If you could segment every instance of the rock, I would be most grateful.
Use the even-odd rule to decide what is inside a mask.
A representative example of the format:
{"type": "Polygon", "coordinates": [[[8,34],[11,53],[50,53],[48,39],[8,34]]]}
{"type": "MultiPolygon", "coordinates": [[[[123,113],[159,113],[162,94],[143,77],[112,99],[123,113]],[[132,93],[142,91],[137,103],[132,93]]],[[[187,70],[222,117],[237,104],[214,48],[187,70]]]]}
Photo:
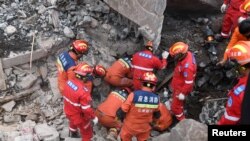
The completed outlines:
{"type": "Polygon", "coordinates": [[[14,26],[10,25],[6,27],[5,30],[4,30],[7,35],[11,35],[14,34],[17,30],[14,26]]]}
{"type": "Polygon", "coordinates": [[[32,114],[28,114],[26,118],[25,119],[25,120],[29,120],[37,122],[38,120],[38,115],[36,114],[30,113],[32,114]]]}
{"type": "Polygon", "coordinates": [[[21,81],[17,83],[18,88],[23,89],[27,89],[31,87],[35,82],[37,80],[37,76],[36,76],[32,74],[29,74],[24,77],[20,78],[21,80],[21,81]]]}
{"type": "Polygon", "coordinates": [[[68,27],[66,26],[63,31],[65,36],[69,38],[74,38],[75,36],[74,32],[68,27]]]}
{"type": "Polygon", "coordinates": [[[60,138],[64,139],[68,137],[69,135],[69,131],[68,127],[64,127],[60,133],[60,138]]]}
{"type": "Polygon", "coordinates": [[[37,7],[37,10],[39,14],[41,14],[45,12],[46,11],[46,7],[43,5],[39,5],[41,6],[37,7]]]}
{"type": "Polygon", "coordinates": [[[204,76],[198,79],[197,86],[200,87],[206,83],[209,79],[209,76],[205,74],[204,76]]]}
{"type": "Polygon", "coordinates": [[[204,62],[200,62],[199,65],[199,67],[204,68],[208,65],[204,62]]]}
{"type": "Polygon", "coordinates": [[[8,23],[6,22],[2,22],[4,23],[0,23],[0,29],[4,30],[8,25],[8,23]]]}
{"type": "Polygon", "coordinates": [[[4,69],[4,73],[8,76],[10,76],[13,70],[13,68],[6,68],[8,69],[4,69]]]}
{"type": "Polygon", "coordinates": [[[5,114],[3,118],[3,121],[6,123],[12,123],[17,122],[21,120],[21,116],[19,115],[5,114]]]}
{"type": "Polygon", "coordinates": [[[16,104],[15,101],[13,101],[13,100],[9,102],[4,104],[4,105],[1,106],[5,111],[10,112],[12,111],[12,109],[15,105],[16,104]]]}
{"type": "Polygon", "coordinates": [[[223,78],[224,77],[222,72],[220,71],[218,71],[214,73],[210,78],[210,79],[209,83],[213,85],[214,86],[216,86],[223,78]]]}
{"type": "Polygon", "coordinates": [[[52,101],[54,102],[60,98],[62,97],[59,91],[57,82],[57,78],[55,77],[53,78],[49,78],[49,81],[50,87],[53,93],[53,96],[52,101]]]}
{"type": "Polygon", "coordinates": [[[44,80],[46,79],[48,74],[47,63],[44,64],[39,67],[39,72],[42,77],[43,81],[44,80]]]}
{"type": "Polygon", "coordinates": [[[66,137],[64,141],[82,141],[81,138],[73,138],[67,137],[67,139],[66,137]]]}
{"type": "Polygon", "coordinates": [[[148,40],[153,41],[155,37],[155,33],[151,30],[153,29],[149,29],[151,28],[147,25],[146,25],[139,27],[138,31],[139,29],[139,31],[142,35],[144,37],[148,40]]]}
{"type": "Polygon", "coordinates": [[[192,119],[185,119],[178,123],[175,127],[171,129],[170,140],[177,141],[206,141],[207,139],[208,133],[208,129],[207,125],[203,124],[192,119]]]}
{"type": "Polygon", "coordinates": [[[160,135],[160,132],[153,130],[152,129],[150,136],[153,137],[160,135]]]}
{"type": "Polygon", "coordinates": [[[158,136],[153,138],[152,141],[170,141],[170,133],[166,132],[168,133],[164,133],[158,136]]]}
{"type": "Polygon", "coordinates": [[[33,135],[31,134],[27,134],[29,135],[24,135],[15,137],[15,140],[13,141],[33,141],[33,135]]]}
{"type": "Polygon", "coordinates": [[[99,24],[98,20],[97,20],[94,18],[92,18],[91,21],[91,26],[92,28],[96,28],[99,24]]]}
{"type": "Polygon", "coordinates": [[[108,4],[111,8],[115,10],[122,15],[128,19],[135,23],[141,27],[147,25],[153,31],[154,35],[154,44],[156,48],[157,48],[160,42],[161,36],[162,26],[164,17],[163,14],[167,5],[167,1],[165,0],[160,0],[156,2],[154,1],[137,0],[133,1],[129,0],[130,1],[120,1],[108,0],[104,0],[104,2],[108,4]],[[128,8],[124,8],[124,4],[126,7],[130,7],[128,8]]]}
{"type": "Polygon", "coordinates": [[[59,141],[59,134],[56,130],[55,128],[51,127],[50,127],[46,124],[39,124],[35,126],[34,130],[36,134],[37,134],[39,139],[45,141],[59,141]]]}

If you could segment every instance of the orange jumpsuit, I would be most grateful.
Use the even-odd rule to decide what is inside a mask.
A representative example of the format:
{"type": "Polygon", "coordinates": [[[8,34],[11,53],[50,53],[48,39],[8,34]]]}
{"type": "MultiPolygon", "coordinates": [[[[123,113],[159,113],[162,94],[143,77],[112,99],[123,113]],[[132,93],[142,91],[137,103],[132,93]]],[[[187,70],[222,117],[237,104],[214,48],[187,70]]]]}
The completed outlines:
{"type": "Polygon", "coordinates": [[[236,125],[239,123],[241,116],[241,112],[242,102],[244,98],[245,92],[245,90],[247,83],[248,76],[244,76],[240,78],[237,84],[229,91],[228,96],[229,97],[227,102],[225,112],[224,114],[218,122],[218,125],[236,125]]]}
{"type": "Polygon", "coordinates": [[[134,135],[137,139],[137,141],[144,141],[148,139],[150,134],[151,127],[150,124],[152,121],[153,117],[153,113],[159,111],[159,100],[158,95],[155,94],[151,92],[142,90],[141,90],[136,91],[132,92],[134,93],[130,93],[127,99],[122,105],[122,109],[126,114],[122,128],[120,134],[122,141],[131,141],[131,140],[134,135]]]}
{"type": "Polygon", "coordinates": [[[57,66],[58,74],[58,87],[60,92],[62,93],[66,82],[68,78],[67,76],[68,76],[67,72],[70,71],[72,71],[76,65],[76,61],[78,60],[74,60],[70,54],[68,54],[70,53],[66,51],[62,53],[58,56],[56,66],[57,66]]]}
{"type": "Polygon", "coordinates": [[[173,113],[174,113],[178,120],[181,120],[185,118],[185,116],[183,112],[184,100],[180,100],[176,97],[181,93],[182,93],[186,96],[190,94],[191,91],[192,93],[197,67],[195,59],[193,55],[189,50],[188,53],[186,57],[182,60],[177,63],[175,67],[173,77],[171,83],[171,88],[173,89],[173,93],[172,97],[173,99],[171,107],[173,113]]]}
{"type": "Polygon", "coordinates": [[[111,128],[113,128],[120,129],[122,125],[121,121],[116,118],[116,114],[117,110],[121,107],[122,104],[126,99],[128,95],[129,94],[121,90],[115,90],[111,92],[107,98],[104,102],[99,105],[96,111],[96,116],[98,117],[99,121],[99,123],[106,127],[111,128]]]}
{"type": "Polygon", "coordinates": [[[159,107],[161,115],[159,119],[154,119],[154,129],[158,130],[159,131],[163,131],[167,129],[172,123],[172,116],[170,112],[167,108],[163,103],[160,103],[159,107]]]}
{"type": "Polygon", "coordinates": [[[90,141],[93,135],[91,120],[95,118],[94,110],[93,109],[91,105],[92,101],[91,95],[90,94],[90,90],[82,84],[82,81],[76,78],[70,78],[66,83],[63,93],[64,105],[64,111],[66,116],[69,120],[69,127],[70,131],[74,132],[78,129],[80,129],[80,132],[82,137],[82,141],[90,141]]]}
{"type": "Polygon", "coordinates": [[[221,34],[224,38],[228,38],[229,37],[231,32],[233,33],[235,28],[237,27],[238,23],[238,18],[243,15],[240,11],[239,9],[240,5],[245,1],[243,0],[224,0],[224,4],[227,4],[228,6],[222,22],[222,29],[221,34]]]}
{"type": "Polygon", "coordinates": [[[140,51],[134,54],[132,59],[133,69],[133,84],[134,90],[140,90],[141,88],[141,83],[140,79],[145,72],[151,72],[155,69],[164,69],[167,65],[167,60],[165,59],[161,59],[161,60],[150,51],[148,50],[142,50],[144,51],[140,51]]]}
{"type": "Polygon", "coordinates": [[[237,27],[233,33],[232,38],[231,36],[230,42],[229,42],[224,54],[223,59],[223,60],[227,60],[227,51],[231,48],[239,41],[246,41],[250,39],[247,39],[244,35],[239,32],[239,27],[237,27]]]}
{"type": "Polygon", "coordinates": [[[131,62],[130,58],[126,58],[128,57],[124,58],[121,58],[113,63],[111,67],[109,68],[108,69],[105,77],[104,80],[110,84],[114,86],[121,87],[131,87],[133,84],[132,79],[131,62]]]}

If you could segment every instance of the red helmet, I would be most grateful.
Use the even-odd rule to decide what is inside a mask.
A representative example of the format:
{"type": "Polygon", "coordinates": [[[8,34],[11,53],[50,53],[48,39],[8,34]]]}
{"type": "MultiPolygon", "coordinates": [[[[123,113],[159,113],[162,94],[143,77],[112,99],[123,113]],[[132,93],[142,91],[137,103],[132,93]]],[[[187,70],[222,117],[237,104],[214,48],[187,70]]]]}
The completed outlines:
{"type": "Polygon", "coordinates": [[[94,74],[100,77],[104,77],[106,74],[106,69],[101,65],[96,65],[94,68],[94,74]]]}
{"type": "Polygon", "coordinates": [[[88,74],[92,74],[93,72],[93,68],[89,65],[86,63],[81,63],[77,65],[74,71],[76,74],[83,76],[87,76],[88,74]]]}
{"type": "Polygon", "coordinates": [[[175,44],[170,47],[169,52],[171,56],[174,56],[180,53],[184,54],[187,53],[188,49],[188,45],[182,42],[176,42],[175,44]]]}
{"type": "Polygon", "coordinates": [[[156,76],[153,72],[145,72],[142,77],[142,79],[141,77],[142,82],[146,82],[156,85],[157,81],[158,83],[158,78],[156,76]]]}
{"type": "Polygon", "coordinates": [[[72,47],[69,49],[73,50],[78,54],[83,54],[88,51],[88,47],[89,49],[87,41],[83,40],[76,40],[72,43],[72,47]]]}
{"type": "Polygon", "coordinates": [[[239,10],[240,8],[240,12],[245,13],[249,13],[250,11],[250,0],[246,0],[240,5],[239,10]]]}
{"type": "Polygon", "coordinates": [[[233,47],[228,50],[227,54],[229,58],[229,59],[236,60],[240,65],[244,65],[248,63],[250,63],[250,41],[240,41],[236,43],[233,47]]]}

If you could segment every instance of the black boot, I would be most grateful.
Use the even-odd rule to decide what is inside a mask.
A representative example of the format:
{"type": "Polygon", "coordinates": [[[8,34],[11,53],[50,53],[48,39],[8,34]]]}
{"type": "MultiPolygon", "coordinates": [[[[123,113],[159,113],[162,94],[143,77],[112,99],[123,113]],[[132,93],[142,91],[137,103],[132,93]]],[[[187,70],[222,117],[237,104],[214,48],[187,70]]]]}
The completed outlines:
{"type": "Polygon", "coordinates": [[[69,131],[69,137],[74,138],[80,138],[80,137],[77,131],[69,131]]]}

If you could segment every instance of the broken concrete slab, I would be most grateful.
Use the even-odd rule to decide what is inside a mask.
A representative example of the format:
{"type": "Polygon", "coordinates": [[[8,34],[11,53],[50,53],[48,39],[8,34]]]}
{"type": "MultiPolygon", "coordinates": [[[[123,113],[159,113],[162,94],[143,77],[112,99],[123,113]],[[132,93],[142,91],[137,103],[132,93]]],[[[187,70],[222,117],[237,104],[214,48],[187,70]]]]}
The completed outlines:
{"type": "Polygon", "coordinates": [[[8,102],[1,106],[5,111],[10,112],[12,111],[12,109],[15,105],[16,104],[15,101],[11,100],[13,101],[8,102]]]}
{"type": "Polygon", "coordinates": [[[64,141],[81,141],[81,138],[73,138],[67,137],[67,139],[66,137],[64,141]]]}
{"type": "Polygon", "coordinates": [[[51,89],[53,93],[53,96],[52,101],[54,102],[60,98],[62,97],[59,91],[58,87],[57,78],[53,77],[55,78],[49,78],[49,82],[51,89]]]}
{"type": "Polygon", "coordinates": [[[59,138],[59,134],[55,128],[51,127],[50,127],[46,124],[39,124],[37,125],[36,125],[34,129],[36,134],[37,134],[39,139],[45,141],[57,141],[61,140],[59,138]]]}
{"type": "MultiPolygon", "coordinates": [[[[30,61],[30,57],[31,53],[29,53],[31,52],[27,53],[13,57],[9,58],[3,58],[2,61],[2,67],[5,68],[10,68],[10,67],[22,64],[24,64],[30,61]]],[[[48,55],[48,52],[47,51],[42,49],[37,49],[39,50],[34,51],[32,57],[33,55],[32,60],[32,61],[42,58],[48,55]]]]}
{"type": "Polygon", "coordinates": [[[27,89],[31,87],[35,82],[37,80],[37,76],[32,74],[30,74],[26,75],[26,76],[21,78],[21,81],[17,83],[17,87],[21,89],[27,89]]]}
{"type": "Polygon", "coordinates": [[[2,64],[2,60],[0,58],[0,90],[6,90],[5,76],[3,70],[2,64]]]}
{"type": "Polygon", "coordinates": [[[155,33],[154,44],[157,49],[160,42],[161,34],[161,33],[164,16],[163,14],[165,10],[167,4],[167,0],[158,0],[157,2],[153,1],[137,0],[118,1],[110,0],[104,0],[107,4],[119,13],[135,23],[140,26],[148,25],[149,28],[155,33]]]}
{"type": "Polygon", "coordinates": [[[207,125],[201,123],[192,119],[185,119],[178,123],[175,127],[171,129],[170,140],[173,141],[203,141],[207,140],[208,130],[208,129],[207,125]]]}

